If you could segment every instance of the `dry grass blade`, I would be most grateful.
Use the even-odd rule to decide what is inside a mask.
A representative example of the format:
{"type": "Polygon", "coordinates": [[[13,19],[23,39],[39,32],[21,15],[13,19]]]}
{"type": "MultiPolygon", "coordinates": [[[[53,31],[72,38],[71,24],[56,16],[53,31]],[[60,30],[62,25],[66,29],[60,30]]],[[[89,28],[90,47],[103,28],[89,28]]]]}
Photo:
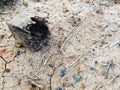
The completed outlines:
{"type": "Polygon", "coordinates": [[[74,30],[75,32],[76,26],[78,26],[80,22],[78,23],[74,26],[75,28],[70,32],[69,33],[67,37],[65,39],[60,49],[61,52],[63,48],[66,43],[70,38],[73,32],[74,30]]]}
{"type": "Polygon", "coordinates": [[[108,86],[120,73],[120,70],[118,73],[114,75],[112,79],[108,82],[108,86]]]}
{"type": "Polygon", "coordinates": [[[82,56],[83,55],[79,56],[72,64],[71,63],[69,67],[71,67],[79,61],[79,60],[82,56]]]}
{"type": "Polygon", "coordinates": [[[49,56],[45,61],[43,65],[46,65],[49,59],[53,54],[50,54],[49,56]]]}
{"type": "Polygon", "coordinates": [[[29,80],[31,84],[32,84],[38,87],[43,90],[44,90],[44,85],[41,83],[36,81],[30,80],[29,80]]]}
{"type": "Polygon", "coordinates": [[[108,78],[108,74],[110,69],[114,64],[113,65],[113,60],[112,60],[108,62],[108,66],[106,71],[105,78],[106,80],[108,78]]]}

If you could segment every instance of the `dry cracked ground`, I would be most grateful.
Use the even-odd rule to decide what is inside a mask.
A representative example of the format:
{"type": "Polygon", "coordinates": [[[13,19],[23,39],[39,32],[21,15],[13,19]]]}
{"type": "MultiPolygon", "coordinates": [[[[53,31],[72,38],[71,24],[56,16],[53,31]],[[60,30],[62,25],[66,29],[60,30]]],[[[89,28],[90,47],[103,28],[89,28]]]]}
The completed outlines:
{"type": "Polygon", "coordinates": [[[13,7],[8,7],[0,12],[0,90],[120,90],[120,1],[118,0],[19,0],[13,7]],[[15,47],[15,41],[6,23],[15,18],[14,24],[18,22],[22,22],[23,18],[29,17],[32,16],[38,16],[47,18],[49,28],[51,32],[51,38],[47,46],[43,47],[39,52],[35,52],[24,47],[20,48],[15,47]],[[66,68],[64,73],[60,74],[61,70],[64,66],[66,68]],[[78,77],[81,76],[82,78],[78,77]]]}

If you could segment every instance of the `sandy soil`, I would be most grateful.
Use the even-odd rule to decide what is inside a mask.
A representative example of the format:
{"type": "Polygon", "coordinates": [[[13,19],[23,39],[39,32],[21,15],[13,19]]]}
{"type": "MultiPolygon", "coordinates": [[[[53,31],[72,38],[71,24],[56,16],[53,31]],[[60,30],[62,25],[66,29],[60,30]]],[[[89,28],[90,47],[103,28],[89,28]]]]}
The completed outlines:
{"type": "Polygon", "coordinates": [[[12,7],[7,8],[1,12],[0,17],[0,75],[0,90],[120,90],[120,1],[116,0],[112,1],[113,0],[20,0],[12,7]],[[48,21],[48,25],[52,35],[48,45],[38,52],[35,52],[23,47],[21,48],[14,47],[15,41],[6,23],[14,20],[12,24],[16,24],[22,22],[24,18],[26,18],[37,15],[35,16],[45,17],[48,21]],[[62,78],[60,74],[64,67],[64,74],[62,78]],[[15,56],[18,51],[20,51],[20,55],[15,56]]]}

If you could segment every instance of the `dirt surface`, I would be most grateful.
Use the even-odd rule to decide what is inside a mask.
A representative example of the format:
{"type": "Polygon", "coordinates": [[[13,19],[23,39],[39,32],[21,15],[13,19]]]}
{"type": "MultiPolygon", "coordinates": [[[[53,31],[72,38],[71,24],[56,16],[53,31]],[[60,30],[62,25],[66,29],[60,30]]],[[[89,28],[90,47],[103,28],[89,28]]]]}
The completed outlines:
{"type": "Polygon", "coordinates": [[[120,1],[118,0],[19,0],[15,5],[11,7],[7,7],[3,10],[1,10],[0,15],[0,75],[0,90],[120,90],[120,1]],[[35,52],[29,49],[23,47],[19,48],[15,47],[15,41],[6,23],[14,20],[13,24],[15,25],[24,21],[25,18],[31,17],[32,16],[38,16],[46,18],[48,22],[48,26],[51,33],[51,38],[47,46],[43,47],[39,52],[35,52]]]}

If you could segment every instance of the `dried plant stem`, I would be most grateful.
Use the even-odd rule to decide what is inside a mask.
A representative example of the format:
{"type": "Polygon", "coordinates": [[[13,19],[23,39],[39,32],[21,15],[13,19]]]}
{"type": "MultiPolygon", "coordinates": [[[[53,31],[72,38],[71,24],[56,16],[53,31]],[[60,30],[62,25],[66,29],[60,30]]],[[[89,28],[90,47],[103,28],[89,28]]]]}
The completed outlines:
{"type": "Polygon", "coordinates": [[[50,54],[49,56],[45,61],[43,65],[46,65],[49,59],[53,54],[50,54]]]}
{"type": "Polygon", "coordinates": [[[74,29],[70,32],[69,33],[67,37],[65,39],[60,49],[61,52],[63,48],[66,43],[70,38],[73,33],[73,31],[75,31],[77,25],[78,27],[79,23],[77,23],[74,27],[74,29]]]}
{"type": "Polygon", "coordinates": [[[114,75],[112,79],[108,82],[108,86],[120,73],[120,70],[118,73],[114,75]]]}
{"type": "Polygon", "coordinates": [[[105,79],[107,79],[110,68],[110,66],[111,68],[113,64],[113,60],[111,60],[108,65],[107,70],[105,75],[105,79]]]}
{"type": "Polygon", "coordinates": [[[69,68],[70,67],[77,63],[82,56],[80,56],[71,64],[70,64],[69,68]]]}

